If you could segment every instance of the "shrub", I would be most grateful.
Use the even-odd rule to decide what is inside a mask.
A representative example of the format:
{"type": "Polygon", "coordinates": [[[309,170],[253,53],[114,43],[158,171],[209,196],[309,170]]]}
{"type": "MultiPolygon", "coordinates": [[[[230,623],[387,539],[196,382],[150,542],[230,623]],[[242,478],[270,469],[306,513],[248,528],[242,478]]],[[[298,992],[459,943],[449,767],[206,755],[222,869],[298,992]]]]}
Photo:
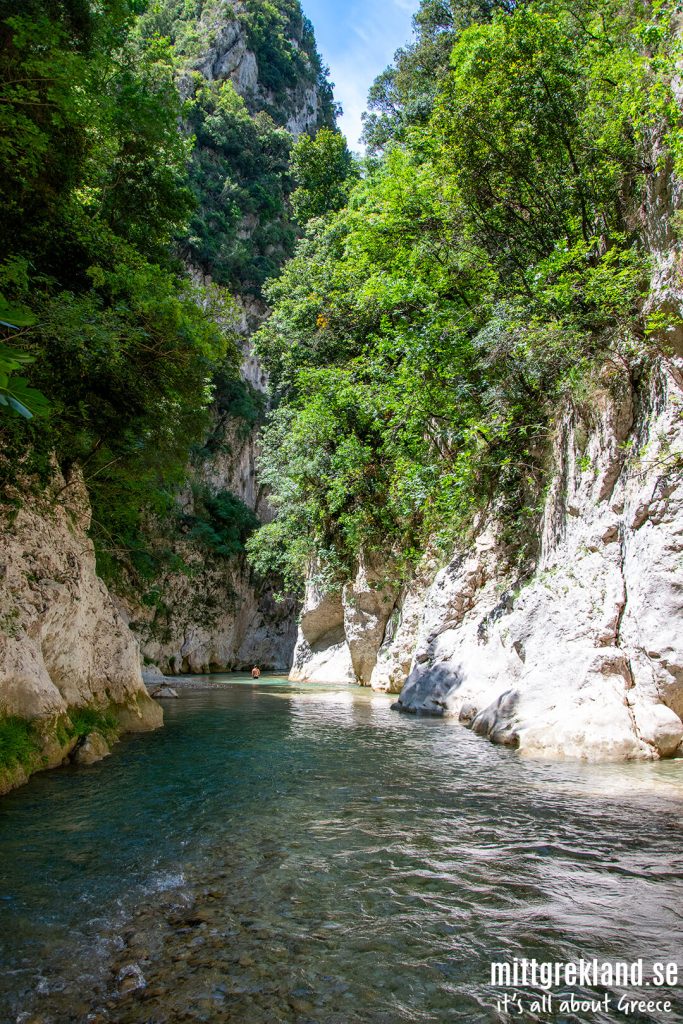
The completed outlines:
{"type": "Polygon", "coordinates": [[[18,716],[1,716],[0,721],[0,772],[10,770],[19,765],[30,769],[35,762],[40,752],[40,743],[31,722],[18,716]]]}

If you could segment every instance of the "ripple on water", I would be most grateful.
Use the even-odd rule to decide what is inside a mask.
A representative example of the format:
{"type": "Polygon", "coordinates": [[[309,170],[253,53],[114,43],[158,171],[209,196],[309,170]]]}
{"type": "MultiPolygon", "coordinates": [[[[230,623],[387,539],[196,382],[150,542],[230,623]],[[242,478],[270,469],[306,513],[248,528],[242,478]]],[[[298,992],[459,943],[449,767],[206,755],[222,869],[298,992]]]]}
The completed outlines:
{"type": "MultiPolygon", "coordinates": [[[[527,762],[449,723],[402,717],[390,712],[390,699],[345,687],[291,687],[283,679],[229,684],[214,677],[194,682],[166,707],[166,729],[150,736],[128,738],[103,765],[39,776],[0,803],[0,941],[5,969],[0,980],[0,1020],[146,1022],[205,1021],[262,1024],[379,1024],[501,1021],[488,980],[490,961],[524,957],[568,961],[587,955],[610,959],[676,959],[682,947],[681,764],[600,766],[527,762]]],[[[667,1021],[683,1021],[680,1005],[667,1021]]]]}

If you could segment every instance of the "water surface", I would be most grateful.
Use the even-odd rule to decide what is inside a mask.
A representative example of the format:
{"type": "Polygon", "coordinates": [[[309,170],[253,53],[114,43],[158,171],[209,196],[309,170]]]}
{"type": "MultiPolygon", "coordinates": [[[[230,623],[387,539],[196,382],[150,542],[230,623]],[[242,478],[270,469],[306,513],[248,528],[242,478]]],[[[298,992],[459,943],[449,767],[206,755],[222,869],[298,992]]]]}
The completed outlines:
{"type": "MultiPolygon", "coordinates": [[[[568,961],[586,957],[654,961],[683,959],[682,762],[604,766],[532,762],[483,741],[452,723],[405,717],[390,711],[391,699],[347,687],[292,686],[271,676],[256,684],[236,677],[213,677],[182,689],[180,700],[165,703],[166,729],[124,740],[109,759],[89,769],[67,769],[41,775],[0,802],[0,1021],[174,1024],[185,1020],[241,1024],[383,1024],[505,1021],[489,982],[490,963],[521,957],[568,961]]],[[[672,1013],[624,1017],[620,1012],[526,1014],[523,1020],[683,1021],[683,1010],[674,990],[672,1013]]]]}

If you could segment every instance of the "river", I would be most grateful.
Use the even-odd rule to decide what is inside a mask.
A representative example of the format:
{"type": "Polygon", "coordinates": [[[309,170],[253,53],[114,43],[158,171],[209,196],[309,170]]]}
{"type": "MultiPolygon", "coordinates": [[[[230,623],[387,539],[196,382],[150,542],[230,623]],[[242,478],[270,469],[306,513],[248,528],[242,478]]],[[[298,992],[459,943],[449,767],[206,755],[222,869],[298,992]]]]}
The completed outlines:
{"type": "MultiPolygon", "coordinates": [[[[683,762],[599,766],[525,761],[513,751],[492,746],[453,723],[401,716],[390,710],[391,698],[348,687],[289,685],[284,679],[228,676],[195,680],[165,705],[166,727],[153,735],[126,737],[106,760],[88,769],[65,769],[39,775],[0,802],[0,1021],[25,1024],[227,1022],[238,1024],[438,1024],[516,1020],[682,1022],[681,989],[663,989],[672,1009],[624,1013],[616,1005],[621,989],[573,990],[576,996],[614,999],[607,1010],[562,1010],[560,1000],[570,989],[554,989],[552,1010],[532,1008],[540,988],[523,988],[524,1016],[507,1013],[500,1001],[506,990],[491,987],[490,963],[533,957],[548,963],[587,959],[644,961],[646,977],[652,963],[683,960],[683,762]]],[[[644,999],[662,995],[651,988],[637,990],[644,999]]]]}

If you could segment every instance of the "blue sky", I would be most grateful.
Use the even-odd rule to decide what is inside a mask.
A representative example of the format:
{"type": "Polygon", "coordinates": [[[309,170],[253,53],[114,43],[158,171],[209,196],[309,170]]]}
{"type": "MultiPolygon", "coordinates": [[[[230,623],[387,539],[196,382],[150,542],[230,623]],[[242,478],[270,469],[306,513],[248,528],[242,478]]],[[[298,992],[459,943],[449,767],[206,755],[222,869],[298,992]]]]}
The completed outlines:
{"type": "Polygon", "coordinates": [[[332,80],[335,84],[335,96],[345,109],[340,124],[352,150],[359,150],[358,138],[361,130],[361,114],[365,108],[368,89],[374,79],[391,61],[395,50],[410,40],[412,17],[419,5],[419,0],[302,0],[302,7],[314,26],[319,50],[324,60],[330,67],[332,80]]]}

